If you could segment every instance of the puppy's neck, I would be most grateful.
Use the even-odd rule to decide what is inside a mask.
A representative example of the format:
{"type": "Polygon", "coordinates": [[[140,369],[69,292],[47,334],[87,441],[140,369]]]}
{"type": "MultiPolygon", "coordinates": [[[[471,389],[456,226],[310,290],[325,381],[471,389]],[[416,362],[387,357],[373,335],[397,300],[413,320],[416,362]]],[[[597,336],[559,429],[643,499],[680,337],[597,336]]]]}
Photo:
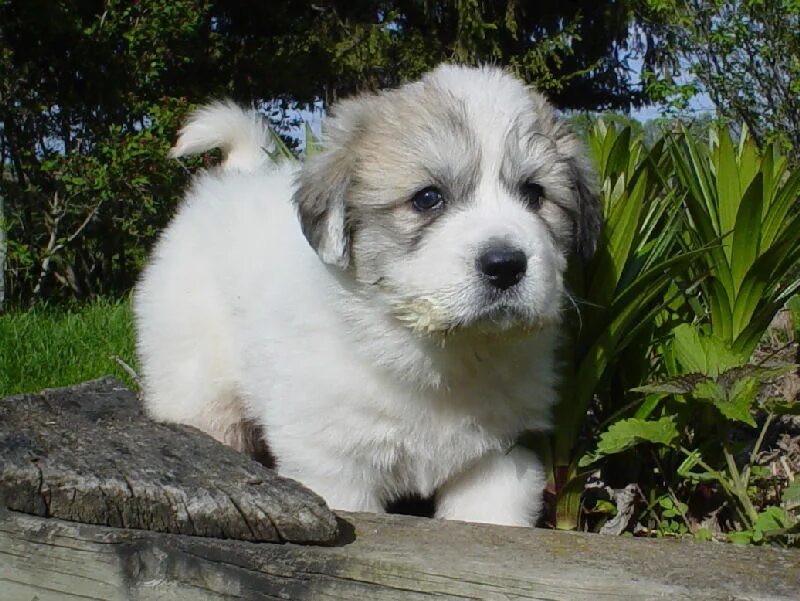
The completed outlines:
{"type": "Polygon", "coordinates": [[[402,319],[398,319],[395,308],[378,293],[366,292],[351,281],[340,288],[340,302],[336,303],[354,348],[364,360],[383,370],[406,385],[421,389],[448,389],[456,386],[469,384],[469,380],[484,382],[488,380],[497,381],[499,386],[505,378],[518,378],[520,369],[536,372],[535,366],[524,364],[532,360],[547,365],[552,365],[557,332],[556,324],[542,324],[537,326],[511,328],[501,331],[489,332],[471,328],[458,328],[440,331],[421,331],[402,319]]]}

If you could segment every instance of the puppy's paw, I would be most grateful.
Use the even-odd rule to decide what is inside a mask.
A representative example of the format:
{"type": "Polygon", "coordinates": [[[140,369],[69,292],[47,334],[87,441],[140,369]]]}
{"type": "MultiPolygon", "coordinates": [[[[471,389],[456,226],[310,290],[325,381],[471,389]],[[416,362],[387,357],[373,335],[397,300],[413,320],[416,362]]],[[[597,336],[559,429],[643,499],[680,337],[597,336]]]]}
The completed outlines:
{"type": "Polygon", "coordinates": [[[490,452],[466,470],[452,477],[437,493],[436,517],[446,519],[514,526],[534,526],[539,516],[542,504],[542,492],[545,484],[543,470],[535,455],[523,447],[514,447],[508,453],[490,452]]]}

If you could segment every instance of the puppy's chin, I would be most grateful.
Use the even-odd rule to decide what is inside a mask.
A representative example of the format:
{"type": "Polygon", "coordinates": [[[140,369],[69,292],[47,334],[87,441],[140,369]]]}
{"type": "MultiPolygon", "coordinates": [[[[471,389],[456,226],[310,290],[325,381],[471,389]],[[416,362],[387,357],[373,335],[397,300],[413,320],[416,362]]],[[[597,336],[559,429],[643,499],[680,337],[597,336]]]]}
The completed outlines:
{"type": "Polygon", "coordinates": [[[453,315],[429,298],[415,298],[392,303],[392,313],[406,327],[416,334],[442,340],[456,338],[484,337],[529,335],[556,320],[558,316],[546,316],[538,314],[530,308],[520,304],[496,302],[488,304],[479,310],[473,311],[466,315],[453,315]]]}
{"type": "Polygon", "coordinates": [[[538,329],[543,324],[543,320],[528,308],[512,304],[495,304],[460,325],[458,328],[483,334],[505,334],[511,331],[523,333],[529,333],[538,329]]]}

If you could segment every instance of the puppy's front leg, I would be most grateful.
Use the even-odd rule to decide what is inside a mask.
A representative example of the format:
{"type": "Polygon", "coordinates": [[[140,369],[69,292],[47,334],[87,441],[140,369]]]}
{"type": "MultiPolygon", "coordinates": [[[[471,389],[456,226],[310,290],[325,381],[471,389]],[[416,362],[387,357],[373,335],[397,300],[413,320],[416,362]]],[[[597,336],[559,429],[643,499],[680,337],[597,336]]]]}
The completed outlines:
{"type": "Polygon", "coordinates": [[[356,512],[366,512],[381,513],[385,511],[382,501],[373,484],[363,478],[355,477],[350,470],[341,470],[337,473],[316,473],[306,468],[297,471],[290,469],[279,469],[280,474],[297,480],[323,498],[331,509],[356,512]]]}
{"type": "Polygon", "coordinates": [[[545,484],[543,470],[536,456],[526,449],[516,446],[506,453],[497,451],[488,453],[466,470],[451,477],[436,494],[436,518],[517,526],[533,526],[538,518],[542,503],[542,492],[545,484]]]}

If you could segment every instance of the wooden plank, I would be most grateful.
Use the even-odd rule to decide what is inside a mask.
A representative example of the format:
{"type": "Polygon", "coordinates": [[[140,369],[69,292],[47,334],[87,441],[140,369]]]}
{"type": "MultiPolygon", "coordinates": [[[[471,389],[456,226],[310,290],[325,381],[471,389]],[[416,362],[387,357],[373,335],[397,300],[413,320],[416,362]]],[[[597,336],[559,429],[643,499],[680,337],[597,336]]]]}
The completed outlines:
{"type": "Polygon", "coordinates": [[[86,525],[8,512],[0,520],[0,599],[14,601],[78,599],[193,600],[249,599],[382,600],[459,599],[569,601],[597,600],[750,601],[797,601],[800,597],[800,552],[673,540],[651,540],[450,522],[403,516],[364,514],[340,514],[340,539],[328,546],[242,542],[86,525]]]}
{"type": "Polygon", "coordinates": [[[332,514],[318,496],[190,428],[155,424],[144,417],[135,397],[114,380],[104,379],[76,387],[14,397],[0,402],[0,601],[41,601],[61,599],[144,600],[292,599],[347,600],[448,599],[626,600],[631,599],[800,601],[800,552],[681,541],[649,540],[450,522],[400,516],[365,514],[332,514]]]}
{"type": "Polygon", "coordinates": [[[145,417],[136,395],[112,378],[104,378],[78,386],[7,398],[0,401],[0,494],[7,508],[27,513],[101,525],[136,528],[155,531],[259,541],[324,542],[336,537],[336,518],[318,495],[190,427],[154,423],[145,417]]]}

